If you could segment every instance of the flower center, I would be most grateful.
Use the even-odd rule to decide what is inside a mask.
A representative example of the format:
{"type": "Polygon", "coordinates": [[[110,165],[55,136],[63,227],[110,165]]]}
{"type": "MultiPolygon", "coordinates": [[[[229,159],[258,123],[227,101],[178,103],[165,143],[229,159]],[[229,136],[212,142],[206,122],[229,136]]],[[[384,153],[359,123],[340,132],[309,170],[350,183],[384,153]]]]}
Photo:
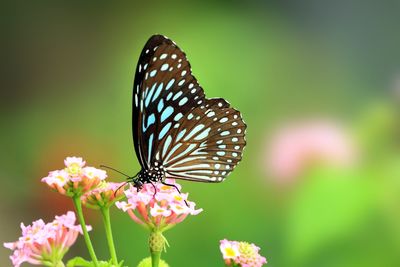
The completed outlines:
{"type": "Polygon", "coordinates": [[[181,196],[177,195],[173,197],[175,198],[174,199],[177,201],[182,201],[183,199],[181,196]]]}
{"type": "Polygon", "coordinates": [[[81,169],[80,165],[77,163],[73,163],[68,166],[67,171],[69,174],[75,176],[73,175],[78,175],[80,173],[81,169]]]}
{"type": "Polygon", "coordinates": [[[231,247],[227,247],[226,249],[225,247],[225,252],[228,257],[235,257],[236,253],[235,252],[231,247]]]}
{"type": "Polygon", "coordinates": [[[65,182],[65,178],[62,176],[60,175],[55,178],[57,179],[61,182],[64,183],[65,182]]]}
{"type": "Polygon", "coordinates": [[[161,188],[161,189],[167,191],[165,190],[169,190],[172,188],[169,186],[163,185],[161,188]]]}

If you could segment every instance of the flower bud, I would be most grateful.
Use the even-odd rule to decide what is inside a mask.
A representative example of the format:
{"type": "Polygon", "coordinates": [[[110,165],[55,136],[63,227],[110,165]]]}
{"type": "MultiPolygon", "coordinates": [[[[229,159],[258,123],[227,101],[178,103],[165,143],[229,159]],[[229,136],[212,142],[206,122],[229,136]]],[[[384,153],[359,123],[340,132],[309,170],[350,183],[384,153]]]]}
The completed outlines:
{"type": "Polygon", "coordinates": [[[149,247],[151,252],[162,252],[165,248],[165,238],[162,234],[161,232],[155,231],[153,232],[151,232],[149,238],[149,247]]]}

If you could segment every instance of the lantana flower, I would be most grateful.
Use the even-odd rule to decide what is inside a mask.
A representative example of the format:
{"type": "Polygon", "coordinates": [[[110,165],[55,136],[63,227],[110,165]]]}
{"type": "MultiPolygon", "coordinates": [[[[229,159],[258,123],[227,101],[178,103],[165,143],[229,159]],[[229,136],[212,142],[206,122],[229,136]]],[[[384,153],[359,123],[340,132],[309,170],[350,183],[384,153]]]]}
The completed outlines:
{"type": "Polygon", "coordinates": [[[266,258],[260,255],[259,252],[260,248],[254,244],[246,243],[248,242],[230,241],[225,239],[220,241],[220,249],[222,254],[225,261],[226,266],[254,267],[260,267],[268,262],[266,258]]]}
{"type": "Polygon", "coordinates": [[[181,222],[189,215],[198,215],[203,209],[195,209],[195,203],[187,200],[188,194],[180,194],[176,188],[181,189],[181,186],[171,179],[166,179],[166,183],[170,184],[175,186],[170,186],[159,183],[153,186],[152,184],[145,184],[139,192],[132,184],[125,194],[128,200],[116,202],[116,206],[123,211],[128,213],[132,220],[150,230],[149,245],[152,260],[157,264],[160,260],[161,251],[165,250],[165,245],[168,244],[162,233],[181,222]]]}
{"type": "MultiPolygon", "coordinates": [[[[10,258],[14,267],[19,267],[24,261],[34,265],[57,266],[64,266],[62,259],[65,254],[68,250],[75,242],[79,233],[83,233],[80,225],[75,225],[75,212],[70,211],[65,214],[60,216],[55,216],[55,219],[51,222],[46,224],[42,219],[35,221],[30,225],[26,226],[21,222],[22,235],[16,242],[4,243],[5,247],[14,251],[10,258]]],[[[91,227],[86,226],[90,231],[91,227]]]]}
{"type": "Polygon", "coordinates": [[[96,209],[103,208],[107,208],[113,205],[117,200],[121,199],[124,195],[123,183],[118,183],[108,182],[102,181],[96,188],[86,193],[81,197],[82,203],[86,206],[90,208],[96,209]]]}
{"type": "Polygon", "coordinates": [[[58,192],[64,195],[71,196],[79,196],[97,187],[103,179],[104,180],[107,176],[105,171],[93,167],[85,166],[86,162],[82,158],[78,157],[68,157],[64,160],[65,168],[60,170],[51,171],[47,177],[42,178],[41,182],[45,182],[49,186],[58,192]]]}
{"type": "MultiPolygon", "coordinates": [[[[116,202],[116,206],[120,209],[128,213],[133,220],[138,223],[146,226],[151,230],[165,231],[185,219],[189,215],[198,215],[203,209],[195,209],[195,203],[187,200],[188,194],[181,194],[173,187],[158,183],[155,187],[157,191],[155,194],[154,187],[150,184],[145,184],[142,189],[138,192],[137,188],[131,185],[129,189],[124,192],[128,200],[124,201],[120,201],[116,202]]],[[[167,179],[166,183],[175,185],[179,190],[181,186],[171,179],[167,179]]]]}
{"type": "MultiPolygon", "coordinates": [[[[98,261],[89,236],[82,210],[82,203],[81,199],[82,195],[96,188],[107,176],[105,171],[89,166],[85,166],[86,162],[80,157],[67,157],[64,161],[65,168],[59,170],[51,171],[48,176],[41,179],[42,182],[46,183],[49,187],[62,194],[72,198],[75,207],[85,240],[88,251],[95,266],[98,266],[98,261]]],[[[106,236],[111,240],[111,234],[106,236]]],[[[116,257],[113,257],[113,261],[116,262],[116,257]]],[[[110,223],[107,221],[109,230],[110,223]]],[[[106,211],[108,217],[107,220],[109,220],[108,212],[106,211]]]]}

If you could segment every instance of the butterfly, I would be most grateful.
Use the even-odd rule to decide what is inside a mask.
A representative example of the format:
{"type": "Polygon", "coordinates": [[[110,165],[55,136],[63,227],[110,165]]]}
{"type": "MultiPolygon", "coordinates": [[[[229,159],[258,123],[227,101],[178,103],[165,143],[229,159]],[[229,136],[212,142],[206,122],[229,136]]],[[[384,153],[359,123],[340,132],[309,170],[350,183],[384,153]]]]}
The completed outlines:
{"type": "Polygon", "coordinates": [[[132,128],[135,151],[141,166],[141,171],[130,180],[139,191],[144,184],[159,182],[167,185],[174,186],[165,182],[165,178],[187,180],[199,182],[221,182],[231,173],[241,159],[243,150],[246,144],[245,137],[246,125],[242,119],[240,112],[232,108],[228,102],[221,98],[206,98],[203,90],[192,73],[190,64],[185,54],[173,41],[162,35],[153,35],[146,43],[140,55],[135,74],[133,92],[132,128]]]}

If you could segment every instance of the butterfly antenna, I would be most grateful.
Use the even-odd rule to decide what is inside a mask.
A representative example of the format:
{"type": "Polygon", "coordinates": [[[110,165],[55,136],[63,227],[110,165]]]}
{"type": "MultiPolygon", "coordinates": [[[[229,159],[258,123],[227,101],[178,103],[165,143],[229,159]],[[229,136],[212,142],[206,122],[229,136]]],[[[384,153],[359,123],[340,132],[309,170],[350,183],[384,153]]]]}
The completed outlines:
{"type": "Polygon", "coordinates": [[[114,197],[116,197],[117,192],[126,185],[129,181],[127,181],[125,182],[114,191],[114,197]]]}
{"type": "Polygon", "coordinates": [[[101,168],[107,168],[112,170],[125,176],[129,179],[130,178],[132,178],[130,176],[124,173],[123,173],[120,171],[108,166],[104,165],[100,165],[101,168]]]}

